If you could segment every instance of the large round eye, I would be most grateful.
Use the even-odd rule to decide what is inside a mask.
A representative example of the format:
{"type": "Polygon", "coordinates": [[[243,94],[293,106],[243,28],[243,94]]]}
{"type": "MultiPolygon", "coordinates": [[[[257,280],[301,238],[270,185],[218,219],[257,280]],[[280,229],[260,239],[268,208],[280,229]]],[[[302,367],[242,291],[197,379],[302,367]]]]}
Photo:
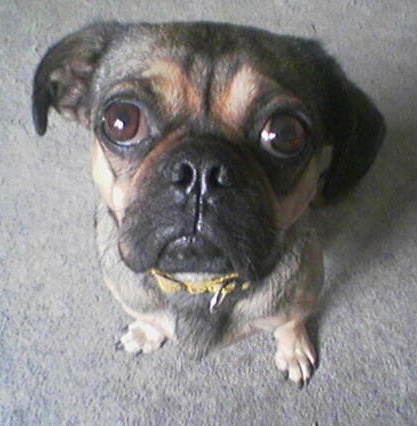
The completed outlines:
{"type": "Polygon", "coordinates": [[[106,135],[112,142],[125,145],[129,145],[131,143],[138,142],[150,135],[150,131],[147,119],[142,110],[136,105],[130,102],[122,101],[116,101],[108,106],[103,117],[103,128],[106,135]]]}
{"type": "Polygon", "coordinates": [[[260,135],[261,143],[262,147],[271,154],[277,157],[284,158],[293,157],[301,152],[306,142],[307,134],[304,126],[297,118],[287,115],[273,115],[266,123],[260,135]]]}

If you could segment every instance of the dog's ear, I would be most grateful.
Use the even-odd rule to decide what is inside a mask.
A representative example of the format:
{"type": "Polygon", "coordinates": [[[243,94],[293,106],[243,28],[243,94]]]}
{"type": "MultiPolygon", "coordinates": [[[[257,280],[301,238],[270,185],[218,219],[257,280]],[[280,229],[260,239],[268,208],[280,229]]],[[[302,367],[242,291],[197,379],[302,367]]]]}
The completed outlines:
{"type": "Polygon", "coordinates": [[[326,75],[327,83],[325,98],[324,115],[325,126],[327,131],[327,137],[333,147],[333,153],[329,168],[323,174],[324,184],[322,194],[325,199],[329,201],[334,199],[351,189],[365,174],[373,162],[385,136],[385,125],[384,118],[370,99],[364,92],[346,78],[344,74],[331,58],[323,68],[326,75]]]}
{"type": "Polygon", "coordinates": [[[94,24],[68,36],[48,50],[38,67],[34,78],[32,100],[32,112],[34,124],[38,134],[43,135],[46,131],[49,106],[53,106],[57,111],[77,120],[85,125],[89,125],[89,116],[88,93],[92,78],[99,61],[109,44],[124,27],[116,22],[94,24]]]}

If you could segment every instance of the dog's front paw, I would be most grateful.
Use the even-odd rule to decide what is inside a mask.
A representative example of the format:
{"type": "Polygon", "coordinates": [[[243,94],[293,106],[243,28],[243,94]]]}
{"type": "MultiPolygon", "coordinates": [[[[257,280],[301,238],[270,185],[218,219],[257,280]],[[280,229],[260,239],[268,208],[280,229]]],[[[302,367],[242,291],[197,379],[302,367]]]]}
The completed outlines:
{"type": "Polygon", "coordinates": [[[153,326],[146,322],[137,320],[129,325],[126,333],[121,338],[116,347],[118,349],[122,349],[129,353],[137,354],[142,353],[148,354],[153,352],[160,348],[166,340],[166,336],[153,326]]]}
{"type": "Polygon", "coordinates": [[[274,335],[278,342],[277,352],[275,358],[276,367],[281,371],[292,381],[296,383],[301,387],[307,384],[313,373],[316,363],[316,353],[314,347],[309,338],[304,323],[291,321],[276,329],[274,335]]]}

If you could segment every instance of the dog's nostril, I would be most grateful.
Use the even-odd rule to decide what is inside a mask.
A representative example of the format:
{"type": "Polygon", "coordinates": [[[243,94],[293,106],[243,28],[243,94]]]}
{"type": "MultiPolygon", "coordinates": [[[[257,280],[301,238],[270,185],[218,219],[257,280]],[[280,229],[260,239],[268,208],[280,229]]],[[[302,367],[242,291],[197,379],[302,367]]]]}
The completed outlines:
{"type": "Polygon", "coordinates": [[[213,166],[209,171],[207,178],[208,178],[207,182],[209,186],[213,188],[220,187],[228,187],[232,186],[232,182],[231,178],[230,173],[224,166],[213,166]]]}
{"type": "Polygon", "coordinates": [[[195,171],[192,165],[185,163],[179,163],[174,166],[172,172],[171,179],[172,183],[178,186],[185,188],[191,187],[193,185],[195,178],[195,171]]]}

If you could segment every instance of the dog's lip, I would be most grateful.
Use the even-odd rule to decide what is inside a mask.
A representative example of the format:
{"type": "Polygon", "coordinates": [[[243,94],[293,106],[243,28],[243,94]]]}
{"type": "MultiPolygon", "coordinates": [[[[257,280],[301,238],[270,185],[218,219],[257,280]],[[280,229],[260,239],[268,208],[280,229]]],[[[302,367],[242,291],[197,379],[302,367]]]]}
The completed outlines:
{"type": "Polygon", "coordinates": [[[168,242],[161,251],[160,256],[164,257],[163,256],[170,253],[176,257],[180,260],[185,260],[187,254],[192,255],[198,255],[199,252],[203,252],[207,255],[212,255],[216,256],[223,254],[222,250],[213,243],[206,238],[202,237],[198,235],[183,235],[168,242]]]}
{"type": "Polygon", "coordinates": [[[158,267],[166,267],[169,269],[174,269],[177,273],[188,265],[196,269],[194,272],[224,272],[225,268],[229,272],[232,267],[230,260],[221,248],[204,236],[194,235],[183,235],[168,241],[158,255],[158,267]],[[204,270],[198,270],[200,266],[204,270]]]}

